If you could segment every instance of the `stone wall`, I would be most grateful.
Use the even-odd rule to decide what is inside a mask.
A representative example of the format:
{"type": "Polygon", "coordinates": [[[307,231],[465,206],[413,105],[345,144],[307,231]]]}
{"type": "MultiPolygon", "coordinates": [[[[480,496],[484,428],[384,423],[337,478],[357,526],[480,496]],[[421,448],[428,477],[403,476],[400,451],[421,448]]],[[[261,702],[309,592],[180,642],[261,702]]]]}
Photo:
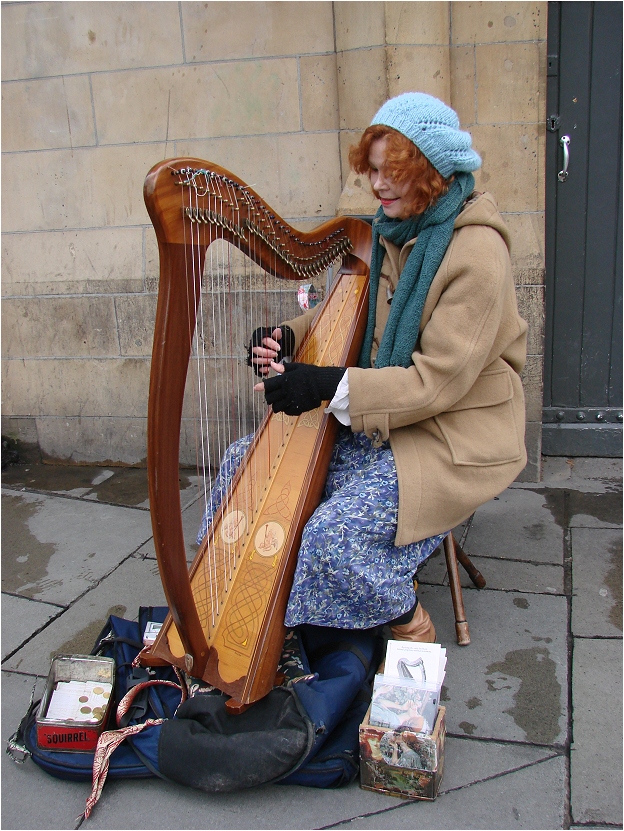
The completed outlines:
{"type": "Polygon", "coordinates": [[[149,366],[158,266],[155,238],[142,199],[142,184],[148,169],[163,158],[187,154],[215,161],[251,184],[288,221],[302,229],[340,213],[371,213],[375,208],[360,178],[349,175],[345,156],[350,145],[386,97],[415,88],[439,96],[456,108],[484,161],[476,186],[494,192],[512,232],[514,269],[520,306],[530,325],[530,355],[524,379],[527,396],[529,464],[524,478],[539,477],[543,332],[544,158],[546,2],[257,2],[253,3],[137,2],[36,2],[2,4],[2,82],[3,432],[36,449],[46,461],[144,464],[149,366]]]}

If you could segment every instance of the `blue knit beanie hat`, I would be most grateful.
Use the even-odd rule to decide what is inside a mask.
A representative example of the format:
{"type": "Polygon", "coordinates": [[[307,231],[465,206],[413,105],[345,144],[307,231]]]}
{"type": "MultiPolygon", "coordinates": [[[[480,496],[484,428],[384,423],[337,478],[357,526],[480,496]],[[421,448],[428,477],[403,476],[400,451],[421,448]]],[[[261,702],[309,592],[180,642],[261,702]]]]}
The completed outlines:
{"type": "Polygon", "coordinates": [[[410,92],[402,94],[386,102],[379,110],[370,125],[384,125],[392,128],[405,136],[416,145],[443,177],[448,178],[455,172],[471,172],[481,167],[481,158],[472,148],[472,142],[470,134],[459,129],[459,119],[455,111],[438,99],[425,93],[410,92]]]}

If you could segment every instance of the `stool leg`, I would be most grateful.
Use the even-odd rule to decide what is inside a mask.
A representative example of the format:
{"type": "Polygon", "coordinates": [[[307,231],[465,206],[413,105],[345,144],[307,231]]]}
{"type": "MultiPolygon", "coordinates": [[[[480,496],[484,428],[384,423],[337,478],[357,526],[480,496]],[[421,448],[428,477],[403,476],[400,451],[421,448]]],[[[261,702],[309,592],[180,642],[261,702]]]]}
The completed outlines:
{"type": "Polygon", "coordinates": [[[457,560],[466,571],[471,580],[476,587],[480,589],[484,588],[486,584],[486,580],[481,573],[472,562],[468,556],[463,550],[459,543],[454,539],[455,551],[457,560]]]}
{"type": "Polygon", "coordinates": [[[453,536],[450,532],[445,538],[443,543],[455,618],[455,625],[458,645],[462,646],[470,644],[470,637],[468,624],[466,618],[461,585],[459,576],[455,546],[453,536]]]}

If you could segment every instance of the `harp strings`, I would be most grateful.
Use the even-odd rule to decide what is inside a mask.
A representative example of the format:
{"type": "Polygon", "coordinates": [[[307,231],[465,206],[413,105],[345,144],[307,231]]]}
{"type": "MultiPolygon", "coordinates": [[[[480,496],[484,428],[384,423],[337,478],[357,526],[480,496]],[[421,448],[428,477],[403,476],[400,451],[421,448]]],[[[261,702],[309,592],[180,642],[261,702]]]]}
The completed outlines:
{"type": "MultiPolygon", "coordinates": [[[[296,282],[275,278],[287,263],[305,283],[329,268],[349,247],[351,243],[336,231],[324,254],[316,253],[320,243],[298,243],[290,253],[286,248],[287,239],[299,240],[297,233],[279,221],[245,186],[209,170],[176,170],[181,177],[186,267],[190,270],[192,294],[188,299],[189,306],[197,309],[195,333],[190,332],[194,369],[188,372],[198,415],[195,439],[200,497],[198,502],[202,514],[210,508],[211,488],[226,449],[236,439],[256,431],[266,411],[263,395],[251,393],[256,377],[246,366],[247,345],[251,332],[258,326],[272,327],[298,313],[296,282]],[[247,248],[248,256],[230,241],[240,239],[247,248]],[[264,268],[258,265],[261,247],[264,268]]],[[[202,566],[194,578],[193,590],[207,636],[216,625],[242,549],[209,532],[202,566]]],[[[266,459],[254,453],[245,471],[246,486],[226,493],[220,512],[222,517],[243,515],[250,523],[263,482],[259,481],[280,454],[290,421],[285,417],[268,433],[266,459]]]]}

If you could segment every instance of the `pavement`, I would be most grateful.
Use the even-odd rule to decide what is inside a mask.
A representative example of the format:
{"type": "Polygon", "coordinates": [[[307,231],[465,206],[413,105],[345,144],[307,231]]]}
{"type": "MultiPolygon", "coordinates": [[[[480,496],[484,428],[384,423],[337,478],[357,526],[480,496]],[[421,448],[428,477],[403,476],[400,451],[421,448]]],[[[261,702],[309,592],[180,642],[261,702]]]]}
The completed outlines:
{"type": "MultiPolygon", "coordinates": [[[[488,584],[478,591],[463,574],[464,598],[473,643],[458,647],[443,555],[436,552],[419,574],[419,596],[432,617],[449,659],[444,690],[448,732],[444,773],[438,798],[432,802],[405,800],[360,789],[357,782],[336,791],[273,784],[232,794],[209,794],[155,779],[107,782],[101,799],[83,829],[527,829],[622,828],[622,464],[620,459],[546,458],[540,483],[517,483],[478,510],[471,525],[455,530],[488,584]]],[[[109,614],[135,618],[140,605],[165,604],[152,541],[145,470],[10,464],[2,474],[2,739],[13,733],[27,709],[33,685],[40,695],[53,657],[57,653],[89,653],[109,614]]],[[[29,760],[19,766],[2,753],[2,829],[72,829],[90,791],[90,783],[54,780],[29,760]]],[[[181,470],[180,483],[190,560],[195,550],[192,540],[201,514],[196,478],[181,470]]]]}

